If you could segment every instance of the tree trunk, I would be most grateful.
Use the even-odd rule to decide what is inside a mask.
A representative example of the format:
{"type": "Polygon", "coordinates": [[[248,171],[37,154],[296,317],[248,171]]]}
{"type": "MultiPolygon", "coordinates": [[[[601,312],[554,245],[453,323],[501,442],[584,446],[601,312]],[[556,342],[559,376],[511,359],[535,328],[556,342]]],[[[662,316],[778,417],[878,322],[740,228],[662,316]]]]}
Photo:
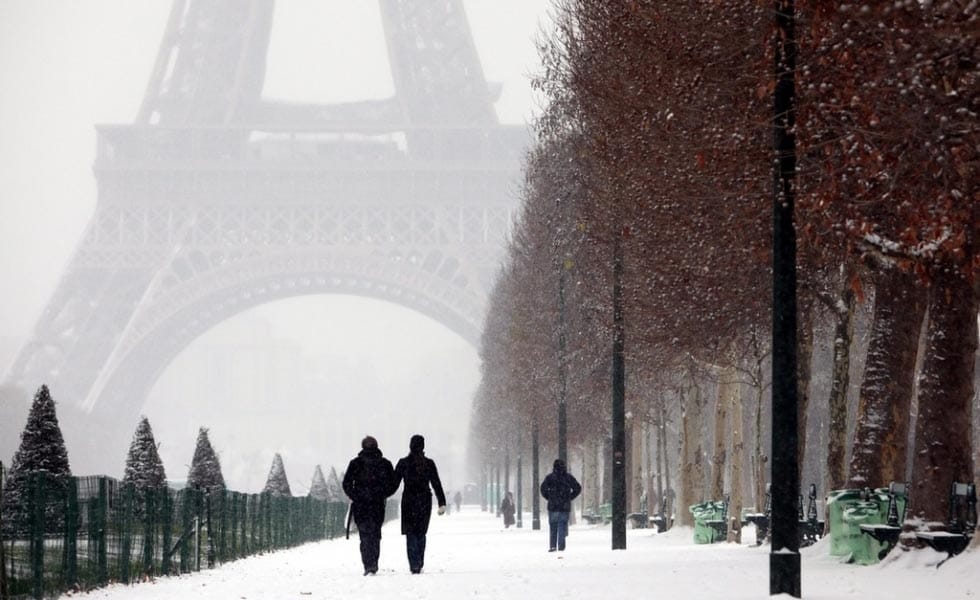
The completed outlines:
{"type": "Polygon", "coordinates": [[[927,522],[943,522],[947,515],[951,483],[972,481],[974,473],[971,439],[973,418],[972,411],[974,388],[974,364],[977,347],[977,300],[971,285],[964,279],[949,271],[940,270],[930,288],[925,352],[918,384],[919,395],[910,501],[912,508],[911,516],[927,522]]]}
{"type": "MultiPolygon", "coordinates": [[[[974,435],[973,439],[976,440],[974,447],[974,465],[975,475],[973,481],[980,484],[980,424],[974,418],[974,435]]],[[[974,415],[980,414],[980,353],[975,354],[974,369],[974,415]]],[[[973,537],[971,547],[975,549],[980,547],[980,522],[977,525],[977,531],[973,537]]],[[[975,297],[980,298],[980,277],[975,282],[975,297]]]]}
{"type": "MultiPolygon", "coordinates": [[[[656,506],[655,502],[658,501],[658,495],[656,495],[655,478],[659,476],[659,460],[656,459],[652,446],[653,442],[652,435],[645,436],[645,458],[647,467],[647,475],[645,483],[646,507],[648,514],[653,514],[656,510],[656,506]]],[[[659,448],[659,427],[658,429],[657,442],[659,448]]]]}
{"type": "Polygon", "coordinates": [[[724,376],[726,380],[726,395],[728,399],[732,425],[732,449],[730,461],[731,468],[730,475],[729,525],[727,542],[741,543],[741,523],[740,518],[743,505],[742,492],[742,467],[744,456],[743,427],[743,419],[740,384],[736,379],[736,373],[734,367],[729,367],[724,376]]]}
{"type": "Polygon", "coordinates": [[[755,437],[752,461],[754,489],[755,496],[754,500],[756,512],[764,512],[766,485],[769,479],[767,470],[768,458],[763,449],[763,411],[765,399],[765,388],[763,384],[763,361],[760,357],[756,359],[754,378],[757,384],[756,389],[755,437]]]}
{"type": "Polygon", "coordinates": [[[663,491],[664,494],[661,499],[662,513],[664,515],[666,528],[670,527],[671,514],[674,508],[673,503],[674,495],[670,480],[670,466],[668,448],[668,444],[666,420],[666,408],[665,403],[661,403],[661,432],[660,447],[662,447],[662,465],[665,487],[663,491]]]}
{"type": "Polygon", "coordinates": [[[656,457],[655,480],[655,501],[651,496],[650,511],[663,512],[664,489],[663,480],[663,458],[662,445],[663,427],[661,423],[657,429],[656,457]]]}
{"type": "Polygon", "coordinates": [[[849,278],[845,277],[842,294],[837,305],[832,310],[835,317],[831,390],[828,398],[829,422],[827,428],[828,437],[827,464],[825,484],[824,488],[826,492],[843,488],[847,480],[846,457],[846,445],[848,426],[847,392],[849,387],[849,369],[851,342],[853,338],[854,322],[855,295],[850,285],[849,278]]]}
{"type": "Polygon", "coordinates": [[[629,443],[628,449],[628,468],[629,466],[627,485],[628,495],[627,514],[640,511],[640,501],[643,490],[644,474],[642,457],[643,451],[643,441],[647,435],[647,429],[645,423],[630,418],[629,434],[627,439],[629,443]]]}
{"type": "MultiPolygon", "coordinates": [[[[0,536],[0,598],[5,599],[9,598],[7,581],[6,576],[6,567],[4,547],[4,542],[2,536],[0,536]]],[[[0,501],[3,497],[3,492],[6,474],[2,460],[0,462],[0,501]]],[[[0,532],[4,531],[2,515],[2,510],[0,510],[0,532]]]]}
{"type": "Polygon", "coordinates": [[[895,269],[887,269],[879,274],[876,283],[874,314],[863,379],[860,391],[854,438],[847,485],[854,488],[887,486],[890,481],[906,481],[910,406],[913,390],[915,363],[925,303],[923,293],[911,275],[895,269]]]}
{"type": "Polygon", "coordinates": [[[608,437],[603,440],[602,449],[602,500],[601,505],[612,501],[612,438],[608,437]]]}
{"type": "Polygon", "coordinates": [[[812,310],[805,305],[801,305],[799,313],[798,348],[797,347],[798,399],[797,410],[798,426],[797,449],[797,462],[799,477],[803,477],[806,454],[808,422],[807,418],[809,407],[809,390],[812,370],[811,363],[813,351],[813,325],[812,310]]]}
{"type": "Polygon", "coordinates": [[[587,449],[586,454],[587,458],[585,479],[587,491],[582,495],[589,499],[583,503],[583,510],[589,510],[594,513],[598,512],[602,497],[601,492],[599,468],[599,450],[600,444],[598,440],[594,439],[587,443],[587,449]]]}
{"type": "MultiPolygon", "coordinates": [[[[633,424],[632,419],[627,419],[624,424],[624,444],[623,465],[624,479],[623,498],[625,514],[629,514],[632,490],[631,482],[632,478],[632,434],[633,424]]],[[[615,487],[615,480],[613,484],[615,487]]]]}
{"type": "MultiPolygon", "coordinates": [[[[693,489],[695,448],[698,439],[693,430],[692,422],[694,418],[690,398],[681,389],[679,396],[681,411],[681,455],[678,496],[679,504],[685,508],[693,503],[694,493],[693,489]]],[[[679,510],[677,516],[677,524],[684,526],[693,526],[693,518],[687,510],[679,510]]],[[[658,492],[661,496],[660,503],[664,502],[662,492],[658,492]]]]}
{"type": "MultiPolygon", "coordinates": [[[[703,417],[703,408],[700,396],[700,391],[697,385],[691,385],[690,389],[682,391],[682,438],[683,452],[680,477],[680,491],[676,513],[677,524],[684,526],[693,526],[693,518],[688,508],[692,504],[704,501],[705,473],[703,439],[701,433],[703,417]]],[[[665,490],[664,495],[669,497],[669,491],[665,490]]]]}
{"type": "Polygon", "coordinates": [[[724,495],[724,476],[727,465],[727,436],[729,425],[728,420],[728,399],[726,395],[727,386],[724,380],[727,370],[722,372],[722,381],[718,384],[715,405],[715,413],[713,445],[711,485],[709,491],[711,500],[720,501],[724,495]]]}

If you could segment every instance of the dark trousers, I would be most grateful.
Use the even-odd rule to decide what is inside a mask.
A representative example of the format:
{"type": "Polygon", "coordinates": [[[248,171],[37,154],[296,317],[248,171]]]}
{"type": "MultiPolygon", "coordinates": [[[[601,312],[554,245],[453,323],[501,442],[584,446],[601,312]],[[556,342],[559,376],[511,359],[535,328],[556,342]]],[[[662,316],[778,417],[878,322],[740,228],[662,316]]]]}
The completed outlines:
{"type": "Polygon", "coordinates": [[[424,561],[424,557],[426,542],[426,534],[406,533],[406,545],[409,564],[411,571],[416,572],[421,571],[424,561]]]}
{"type": "Polygon", "coordinates": [[[381,529],[380,524],[370,519],[365,519],[364,521],[357,523],[358,530],[360,538],[360,551],[362,560],[365,570],[377,570],[380,551],[381,529]]]}
{"type": "Polygon", "coordinates": [[[550,542],[549,549],[565,550],[565,540],[568,530],[569,512],[549,511],[548,513],[550,542]]]}

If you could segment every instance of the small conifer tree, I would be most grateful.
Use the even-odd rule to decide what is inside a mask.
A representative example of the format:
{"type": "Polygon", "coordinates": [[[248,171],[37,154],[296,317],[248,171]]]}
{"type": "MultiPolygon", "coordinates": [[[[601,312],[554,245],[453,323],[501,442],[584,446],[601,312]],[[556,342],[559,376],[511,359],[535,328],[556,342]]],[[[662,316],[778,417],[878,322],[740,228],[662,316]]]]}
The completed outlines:
{"type": "Polygon", "coordinates": [[[61,495],[56,492],[59,485],[63,485],[64,478],[71,476],[67,452],[56,414],[54,401],[46,385],[42,385],[35,394],[21,438],[20,445],[14,456],[5,482],[2,507],[3,513],[3,527],[6,532],[24,532],[28,525],[27,510],[30,478],[32,473],[43,473],[48,476],[45,482],[48,492],[45,496],[50,500],[45,510],[45,530],[56,531],[63,516],[61,495]]]}
{"type": "Polygon", "coordinates": [[[208,429],[201,426],[188,476],[187,486],[203,490],[207,489],[220,490],[225,488],[225,482],[222,474],[219,460],[208,438],[208,429]]]}
{"type": "Polygon", "coordinates": [[[274,457],[263,493],[267,492],[274,496],[291,496],[291,492],[281,456],[278,452],[274,457]]]}
{"type": "Polygon", "coordinates": [[[123,483],[133,483],[137,489],[159,488],[166,485],[166,474],[148,419],[144,416],[141,420],[134,435],[126,461],[123,483]]]}
{"type": "Polygon", "coordinates": [[[134,508],[136,515],[142,515],[147,506],[147,494],[153,494],[152,489],[159,495],[166,486],[166,475],[148,419],[144,416],[141,420],[135,433],[127,456],[123,480],[123,484],[132,484],[135,489],[136,506],[134,508]]]}
{"type": "Polygon", "coordinates": [[[308,496],[320,500],[327,500],[329,497],[329,489],[328,487],[320,465],[317,465],[314,472],[308,496]]]}
{"type": "Polygon", "coordinates": [[[328,490],[327,499],[332,502],[345,501],[345,496],[341,482],[341,478],[334,467],[331,467],[330,475],[327,480],[327,486],[328,490]]]}

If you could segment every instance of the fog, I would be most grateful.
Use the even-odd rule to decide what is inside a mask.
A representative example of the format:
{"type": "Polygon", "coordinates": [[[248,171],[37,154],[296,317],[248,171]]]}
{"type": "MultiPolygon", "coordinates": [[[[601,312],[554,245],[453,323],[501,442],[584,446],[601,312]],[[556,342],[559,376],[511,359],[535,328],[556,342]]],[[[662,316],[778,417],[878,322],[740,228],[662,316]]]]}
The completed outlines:
{"type": "MultiPolygon", "coordinates": [[[[306,492],[315,464],[342,469],[357,450],[362,435],[376,435],[385,454],[392,458],[406,454],[410,434],[426,434],[428,454],[440,463],[448,489],[461,487],[471,398],[479,379],[479,360],[473,344],[433,318],[401,305],[354,294],[298,294],[241,311],[195,339],[168,365],[137,412],[150,417],[169,479],[184,480],[199,426],[208,427],[230,488],[252,492],[261,489],[275,451],[283,456],[294,494],[306,492]]],[[[88,0],[84,2],[5,0],[0,5],[0,109],[6,134],[0,146],[0,275],[7,293],[0,296],[0,368],[6,376],[65,272],[95,210],[97,194],[92,168],[96,147],[95,124],[131,124],[141,105],[172,4],[164,0],[88,0]]],[[[395,92],[377,3],[360,0],[277,0],[262,98],[307,103],[335,103],[388,98],[395,92]]],[[[471,0],[463,2],[486,81],[503,84],[494,108],[501,123],[525,124],[536,108],[528,77],[539,68],[533,37],[547,16],[547,0],[471,0]]],[[[124,455],[85,456],[81,463],[99,472],[121,475],[124,455]]],[[[23,420],[0,427],[0,460],[10,461],[23,420]]],[[[70,459],[77,457],[85,435],[61,412],[70,459]]],[[[52,393],[60,404],[80,405],[84,399],[53,386],[52,393]]],[[[128,442],[137,422],[116,423],[128,442]]],[[[20,398],[19,410],[24,413],[33,388],[20,398]]],[[[516,202],[517,181],[509,183],[516,202]]]]}

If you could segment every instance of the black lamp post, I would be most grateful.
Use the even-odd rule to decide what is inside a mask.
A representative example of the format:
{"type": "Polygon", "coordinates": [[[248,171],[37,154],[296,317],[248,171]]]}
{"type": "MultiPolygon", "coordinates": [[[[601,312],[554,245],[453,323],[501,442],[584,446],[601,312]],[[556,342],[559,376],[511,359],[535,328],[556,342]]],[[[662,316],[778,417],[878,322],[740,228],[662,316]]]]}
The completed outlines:
{"type": "Polygon", "coordinates": [[[796,166],[795,141],[795,85],[796,49],[794,21],[794,0],[775,0],[775,22],[777,30],[774,45],[776,84],[774,98],[774,142],[775,157],[773,207],[772,383],[771,543],[770,564],[770,595],[785,593],[797,598],[801,597],[801,581],[797,506],[799,485],[797,454],[798,431],[797,404],[796,242],[793,217],[795,196],[794,185],[796,166]]]}
{"type": "Polygon", "coordinates": [[[535,416],[532,423],[532,481],[533,485],[532,502],[532,530],[540,530],[541,526],[540,519],[540,495],[537,489],[540,481],[539,472],[539,432],[538,428],[537,417],[535,416]]]}
{"type": "Polygon", "coordinates": [[[613,278],[612,300],[613,304],[612,398],[612,549],[626,549],[626,499],[625,430],[625,334],[622,293],[623,259],[622,237],[626,234],[625,228],[623,233],[614,235],[613,278]]]}

